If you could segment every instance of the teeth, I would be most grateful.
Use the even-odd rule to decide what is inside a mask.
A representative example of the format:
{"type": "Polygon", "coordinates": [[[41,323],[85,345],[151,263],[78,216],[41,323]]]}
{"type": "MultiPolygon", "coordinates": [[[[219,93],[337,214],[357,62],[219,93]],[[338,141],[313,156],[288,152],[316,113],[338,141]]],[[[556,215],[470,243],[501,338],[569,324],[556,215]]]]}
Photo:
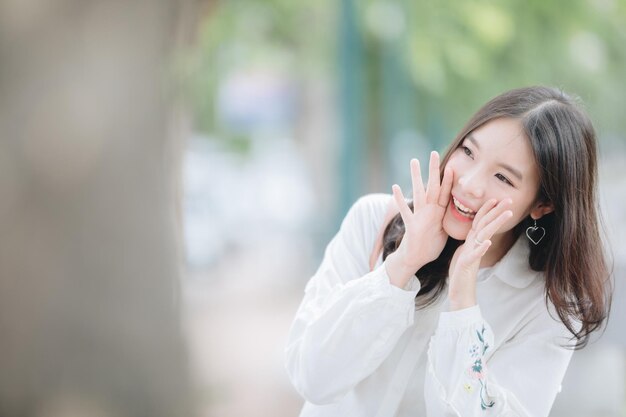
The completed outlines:
{"type": "Polygon", "coordinates": [[[453,197],[453,201],[456,207],[461,213],[467,217],[473,217],[475,213],[474,211],[460,203],[457,199],[453,197]]]}

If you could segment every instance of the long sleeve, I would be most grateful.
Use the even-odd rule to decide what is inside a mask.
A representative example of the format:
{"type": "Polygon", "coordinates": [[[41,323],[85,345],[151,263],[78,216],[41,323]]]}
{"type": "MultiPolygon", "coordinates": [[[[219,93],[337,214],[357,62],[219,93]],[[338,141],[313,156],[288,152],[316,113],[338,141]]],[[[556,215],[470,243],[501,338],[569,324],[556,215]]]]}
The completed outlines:
{"type": "Polygon", "coordinates": [[[343,222],[339,231],[329,244],[320,267],[307,284],[304,298],[297,312],[289,334],[286,351],[286,366],[288,375],[299,393],[311,403],[324,404],[335,401],[375,370],[389,354],[403,333],[413,322],[415,297],[419,289],[419,281],[413,278],[404,290],[390,284],[384,263],[372,272],[368,271],[368,260],[378,226],[372,223],[372,196],[361,198],[350,210],[343,222]]]}
{"type": "Polygon", "coordinates": [[[497,416],[543,417],[548,415],[559,388],[572,354],[572,350],[564,347],[568,340],[564,326],[550,317],[546,310],[529,322],[520,333],[494,351],[494,336],[488,323],[483,319],[479,305],[459,311],[441,313],[438,328],[430,341],[425,386],[425,397],[428,417],[453,416],[467,417],[492,415],[497,416]]]}

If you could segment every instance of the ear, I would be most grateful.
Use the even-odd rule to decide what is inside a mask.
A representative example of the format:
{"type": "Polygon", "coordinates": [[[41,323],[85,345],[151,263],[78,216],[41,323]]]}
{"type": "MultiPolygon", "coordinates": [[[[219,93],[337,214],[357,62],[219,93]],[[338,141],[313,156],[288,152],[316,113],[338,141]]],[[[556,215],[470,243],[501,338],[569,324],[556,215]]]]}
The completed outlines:
{"type": "Polygon", "coordinates": [[[537,202],[533,207],[530,212],[530,216],[535,220],[539,219],[545,215],[550,213],[554,211],[554,207],[551,203],[545,202],[537,202]]]}

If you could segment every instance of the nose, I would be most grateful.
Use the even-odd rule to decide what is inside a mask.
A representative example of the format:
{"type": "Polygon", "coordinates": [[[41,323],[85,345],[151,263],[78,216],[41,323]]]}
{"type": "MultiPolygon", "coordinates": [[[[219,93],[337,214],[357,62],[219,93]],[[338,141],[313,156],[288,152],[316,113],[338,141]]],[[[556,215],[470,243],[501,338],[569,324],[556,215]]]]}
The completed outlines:
{"type": "Polygon", "coordinates": [[[464,173],[459,177],[458,182],[464,194],[475,198],[480,199],[484,197],[485,190],[484,187],[485,183],[481,177],[481,173],[477,170],[472,170],[464,173]]]}

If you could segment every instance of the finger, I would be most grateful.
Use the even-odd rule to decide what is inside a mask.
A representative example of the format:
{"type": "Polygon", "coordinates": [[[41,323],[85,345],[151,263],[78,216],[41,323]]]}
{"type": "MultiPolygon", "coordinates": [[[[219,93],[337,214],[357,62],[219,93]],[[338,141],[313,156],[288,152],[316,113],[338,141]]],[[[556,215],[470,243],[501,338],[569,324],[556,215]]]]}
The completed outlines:
{"type": "Polygon", "coordinates": [[[482,240],[478,238],[478,234],[476,229],[471,229],[467,234],[465,242],[471,242],[471,246],[473,247],[482,245],[486,240],[482,240]]]}
{"type": "Polygon", "coordinates": [[[481,229],[477,231],[476,236],[476,240],[481,241],[491,239],[492,236],[511,218],[513,214],[511,210],[507,210],[502,213],[494,220],[487,224],[481,229]]]}
{"type": "Polygon", "coordinates": [[[451,190],[453,182],[453,172],[451,167],[447,167],[444,169],[444,173],[439,195],[438,200],[438,204],[442,207],[447,207],[449,203],[451,194],[451,190]]]}
{"type": "Polygon", "coordinates": [[[472,229],[477,230],[480,223],[486,214],[496,206],[498,200],[490,199],[485,202],[479,209],[474,218],[472,224],[472,229]]]}
{"type": "Polygon", "coordinates": [[[488,250],[492,243],[491,240],[484,240],[480,245],[476,245],[472,250],[469,256],[475,260],[478,260],[484,256],[488,250]]]}
{"type": "Polygon", "coordinates": [[[392,187],[392,191],[395,202],[400,212],[402,218],[405,223],[406,224],[410,217],[412,213],[405,199],[401,190],[400,186],[395,183],[392,187]]]}
{"type": "Polygon", "coordinates": [[[439,164],[439,155],[436,151],[432,151],[430,155],[429,168],[429,175],[427,187],[426,192],[426,202],[433,204],[438,203],[438,199],[440,191],[440,181],[441,183],[439,164]]]}
{"type": "Polygon", "coordinates": [[[491,240],[485,240],[479,244],[475,244],[472,246],[467,248],[463,256],[459,261],[464,265],[471,265],[480,260],[486,253],[492,244],[491,240]]]}
{"type": "Polygon", "coordinates": [[[421,176],[419,160],[413,158],[410,163],[411,176],[412,182],[413,192],[413,196],[414,208],[421,207],[425,204],[425,194],[424,187],[421,176]]]}
{"type": "Polygon", "coordinates": [[[512,200],[508,198],[497,203],[497,204],[482,215],[481,218],[476,221],[476,218],[474,219],[475,229],[479,230],[483,228],[511,206],[512,200]]]}

